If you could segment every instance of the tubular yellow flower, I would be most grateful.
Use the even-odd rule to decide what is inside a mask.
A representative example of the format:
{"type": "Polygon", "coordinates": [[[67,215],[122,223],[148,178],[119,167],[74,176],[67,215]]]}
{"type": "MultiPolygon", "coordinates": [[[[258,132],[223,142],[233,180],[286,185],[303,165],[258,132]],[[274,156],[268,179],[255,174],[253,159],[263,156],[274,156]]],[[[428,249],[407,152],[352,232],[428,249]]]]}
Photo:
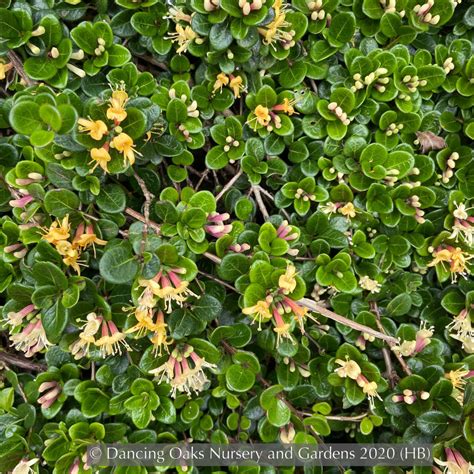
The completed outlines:
{"type": "Polygon", "coordinates": [[[127,117],[127,113],[125,109],[125,106],[128,100],[128,95],[125,91],[123,86],[115,90],[114,90],[110,99],[109,100],[109,107],[107,110],[107,118],[117,123],[122,122],[127,117]]]}
{"type": "Polygon", "coordinates": [[[52,223],[49,229],[48,228],[44,228],[40,229],[44,232],[42,238],[51,244],[56,245],[60,242],[66,240],[70,237],[70,230],[69,215],[67,214],[60,223],[59,219],[52,223]]]}
{"type": "Polygon", "coordinates": [[[89,164],[95,163],[91,171],[92,173],[99,165],[107,174],[108,170],[108,164],[111,160],[111,156],[106,148],[102,147],[103,148],[91,148],[90,153],[92,160],[89,164]]]}
{"type": "Polygon", "coordinates": [[[240,98],[241,94],[245,89],[245,87],[243,84],[243,80],[241,76],[231,76],[231,80],[230,81],[229,86],[232,90],[235,98],[240,98]]]}
{"type": "Polygon", "coordinates": [[[133,165],[135,162],[135,154],[140,155],[134,148],[134,143],[131,137],[125,133],[121,132],[118,136],[114,137],[113,141],[112,141],[114,148],[118,151],[123,154],[124,158],[124,165],[127,165],[127,160],[130,165],[133,165]]]}
{"type": "Polygon", "coordinates": [[[229,79],[226,74],[221,72],[222,73],[218,74],[215,82],[213,88],[213,93],[214,95],[217,91],[222,92],[222,88],[227,85],[228,85],[230,80],[229,79]]]}
{"type": "Polygon", "coordinates": [[[278,41],[284,49],[288,49],[295,44],[294,38],[295,34],[295,30],[285,31],[285,29],[292,27],[291,23],[286,20],[286,5],[283,5],[282,0],[276,0],[273,5],[273,7],[275,14],[274,19],[268,24],[263,27],[258,28],[259,33],[264,37],[263,42],[265,45],[269,45],[276,49],[275,44],[278,41]]]}
{"type": "Polygon", "coordinates": [[[80,118],[78,121],[79,127],[79,132],[87,132],[93,139],[98,141],[102,139],[104,135],[108,134],[108,129],[105,123],[101,120],[96,120],[96,121],[89,119],[80,118]]]}
{"type": "Polygon", "coordinates": [[[296,268],[292,264],[288,264],[287,268],[285,273],[279,277],[279,281],[278,285],[284,294],[292,293],[295,289],[297,284],[295,279],[296,273],[296,268]]]}
{"type": "Polygon", "coordinates": [[[351,219],[355,217],[357,212],[352,202],[348,202],[348,203],[338,209],[338,212],[345,216],[349,219],[351,219]]]}
{"type": "Polygon", "coordinates": [[[270,112],[268,108],[262,105],[258,105],[253,112],[253,117],[248,121],[249,125],[253,122],[255,122],[252,129],[256,130],[257,126],[257,124],[259,124],[263,126],[268,126],[271,121],[271,117],[270,112]]]}
{"type": "Polygon", "coordinates": [[[194,41],[198,44],[202,44],[204,40],[197,35],[194,31],[189,25],[184,27],[177,23],[175,32],[170,34],[166,39],[170,39],[174,42],[178,43],[179,47],[176,52],[179,54],[186,52],[191,42],[194,41]]]}
{"type": "Polygon", "coordinates": [[[271,315],[269,304],[267,301],[263,300],[264,301],[258,301],[255,305],[248,307],[242,309],[242,314],[249,315],[253,316],[253,322],[258,321],[259,325],[259,330],[261,330],[261,323],[272,318],[272,313],[271,315]]]}
{"type": "Polygon", "coordinates": [[[6,76],[6,73],[12,69],[13,67],[12,63],[6,63],[0,62],[0,80],[4,80],[6,76]]]}
{"type": "Polygon", "coordinates": [[[361,369],[357,362],[348,359],[344,361],[340,359],[336,359],[335,363],[341,366],[341,367],[335,369],[334,371],[339,377],[344,378],[348,377],[356,381],[361,374],[361,369]]]}

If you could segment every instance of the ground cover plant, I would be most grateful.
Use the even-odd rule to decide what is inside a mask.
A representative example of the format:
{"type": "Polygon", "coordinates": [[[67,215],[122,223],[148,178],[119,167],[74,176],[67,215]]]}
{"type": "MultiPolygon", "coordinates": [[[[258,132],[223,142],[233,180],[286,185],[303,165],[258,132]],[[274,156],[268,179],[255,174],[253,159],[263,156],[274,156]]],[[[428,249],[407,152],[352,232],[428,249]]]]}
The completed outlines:
{"type": "MultiPolygon", "coordinates": [[[[162,0],[0,0],[0,285],[2,310],[0,324],[0,472],[73,474],[93,472],[85,456],[87,444],[101,442],[282,442],[434,443],[435,467],[413,467],[412,473],[472,473],[474,434],[474,285],[472,279],[474,231],[474,168],[472,159],[474,76],[474,6],[460,0],[199,0],[169,2],[162,0]]],[[[143,474],[157,469],[117,467],[99,471],[143,474]]],[[[402,473],[409,469],[375,467],[363,472],[402,473]]],[[[228,468],[229,472],[275,472],[257,468],[228,468]]],[[[218,472],[223,468],[193,468],[192,472],[218,472]]]]}

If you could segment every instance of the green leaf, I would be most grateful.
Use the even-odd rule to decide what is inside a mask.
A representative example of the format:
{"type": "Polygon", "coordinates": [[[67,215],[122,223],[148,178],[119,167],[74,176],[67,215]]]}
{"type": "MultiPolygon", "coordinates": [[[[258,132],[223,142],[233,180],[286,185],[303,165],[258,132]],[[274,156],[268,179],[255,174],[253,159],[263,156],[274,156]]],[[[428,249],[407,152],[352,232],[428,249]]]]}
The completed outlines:
{"type": "Polygon", "coordinates": [[[439,411],[433,411],[429,411],[418,416],[415,420],[416,425],[419,430],[424,433],[431,436],[438,436],[444,433],[448,426],[448,420],[447,416],[439,411]]]}
{"type": "Polygon", "coordinates": [[[246,392],[251,389],[255,382],[255,376],[252,371],[237,364],[234,364],[229,367],[226,372],[226,383],[228,388],[233,391],[240,392],[246,392]]]}
{"type": "Polygon", "coordinates": [[[123,242],[110,248],[106,249],[100,261],[99,266],[101,276],[108,282],[116,284],[121,284],[130,283],[135,277],[139,269],[139,265],[136,257],[132,253],[132,249],[130,243],[124,240],[123,242]]]}
{"type": "Polygon", "coordinates": [[[54,189],[47,192],[44,198],[44,205],[47,212],[56,217],[63,218],[65,215],[78,210],[80,201],[77,195],[71,191],[63,189],[54,189]]]}
{"type": "Polygon", "coordinates": [[[37,285],[50,285],[55,287],[59,290],[65,290],[68,286],[68,280],[63,271],[58,268],[57,266],[50,262],[37,262],[33,267],[32,274],[36,281],[37,285]]]}
{"type": "Polygon", "coordinates": [[[332,18],[328,33],[328,39],[330,43],[334,46],[341,46],[351,40],[355,32],[356,22],[354,14],[349,12],[343,12],[337,14],[332,18]]]}
{"type": "Polygon", "coordinates": [[[100,192],[96,199],[97,204],[100,209],[104,212],[114,214],[123,212],[126,206],[126,197],[124,189],[120,185],[114,184],[108,184],[100,188],[100,192]]]}
{"type": "Polygon", "coordinates": [[[22,134],[29,135],[42,128],[42,122],[39,116],[39,106],[33,101],[24,100],[14,105],[10,112],[9,117],[10,122],[15,131],[22,134]]]}
{"type": "Polygon", "coordinates": [[[47,309],[42,311],[42,316],[41,321],[47,337],[51,343],[57,343],[59,340],[67,324],[68,316],[67,311],[59,300],[54,305],[47,309]]]}

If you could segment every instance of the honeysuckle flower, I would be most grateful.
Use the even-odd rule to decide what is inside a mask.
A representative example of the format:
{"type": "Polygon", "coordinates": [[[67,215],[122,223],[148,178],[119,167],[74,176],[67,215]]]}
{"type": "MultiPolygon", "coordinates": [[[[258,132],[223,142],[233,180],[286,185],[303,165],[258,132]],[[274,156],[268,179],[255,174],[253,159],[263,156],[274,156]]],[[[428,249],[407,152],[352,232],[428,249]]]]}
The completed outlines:
{"type": "Polygon", "coordinates": [[[241,76],[233,76],[232,74],[228,77],[232,78],[230,80],[229,86],[232,90],[233,94],[236,99],[241,97],[241,92],[245,91],[245,87],[243,84],[243,80],[241,76]]]}
{"type": "Polygon", "coordinates": [[[356,213],[358,212],[352,202],[349,202],[344,205],[345,206],[339,207],[337,211],[344,216],[349,220],[356,217],[356,213]]]}
{"type": "Polygon", "coordinates": [[[403,356],[408,357],[416,354],[420,352],[431,342],[431,338],[434,331],[434,327],[427,327],[426,321],[422,321],[420,324],[420,329],[416,332],[416,341],[404,341],[399,345],[392,346],[391,349],[395,352],[403,356]]]}
{"type": "Polygon", "coordinates": [[[443,474],[472,474],[474,467],[471,463],[466,460],[458,450],[449,448],[445,448],[446,462],[436,458],[433,459],[438,465],[444,467],[443,474]]]}
{"type": "Polygon", "coordinates": [[[454,220],[454,224],[452,227],[452,233],[448,238],[456,240],[457,242],[459,238],[463,239],[469,246],[474,246],[474,216],[469,216],[468,211],[473,208],[467,208],[463,203],[459,204],[455,203],[456,208],[453,212],[454,220]]]}
{"type": "Polygon", "coordinates": [[[108,147],[104,147],[98,148],[91,148],[90,153],[92,160],[89,164],[95,163],[91,171],[92,172],[99,166],[108,174],[108,164],[112,159],[109,153],[108,147]]]}
{"type": "Polygon", "coordinates": [[[30,459],[26,458],[23,458],[14,468],[11,472],[11,474],[35,474],[35,470],[31,467],[34,465],[39,462],[39,458],[34,458],[30,459]]]}
{"type": "Polygon", "coordinates": [[[29,319],[30,315],[34,316],[37,312],[33,304],[29,304],[19,311],[17,312],[7,312],[7,323],[14,327],[18,326],[22,323],[25,318],[29,319]]]}
{"type": "Polygon", "coordinates": [[[307,308],[300,305],[297,302],[286,296],[284,296],[281,303],[286,313],[292,313],[294,318],[296,322],[300,327],[301,333],[305,334],[304,324],[305,320],[309,313],[309,311],[307,308]]]}
{"type": "Polygon", "coordinates": [[[16,350],[24,352],[26,357],[30,357],[51,345],[46,336],[41,320],[40,319],[31,322],[20,332],[10,336],[10,340],[13,344],[16,350]]]}
{"type": "Polygon", "coordinates": [[[83,249],[85,249],[92,245],[94,252],[95,257],[95,244],[100,245],[106,245],[107,241],[98,238],[94,231],[94,227],[89,223],[84,230],[84,224],[81,223],[77,230],[73,243],[83,249]]]}
{"type": "Polygon", "coordinates": [[[376,339],[375,338],[374,336],[364,332],[360,334],[355,343],[355,345],[361,349],[361,350],[365,350],[366,348],[366,342],[372,342],[376,339]]]}
{"type": "Polygon", "coordinates": [[[137,324],[126,330],[125,333],[127,334],[137,332],[136,337],[139,338],[143,336],[148,332],[153,331],[154,327],[153,316],[153,310],[149,308],[142,306],[138,306],[135,308],[123,308],[124,311],[131,309],[131,315],[132,313],[137,321],[137,324]]]}
{"type": "Polygon", "coordinates": [[[70,232],[69,213],[61,221],[57,220],[53,222],[49,228],[40,228],[43,232],[42,239],[53,245],[57,245],[59,242],[67,240],[70,236],[70,232]]]}
{"type": "Polygon", "coordinates": [[[171,397],[176,398],[177,392],[186,393],[189,397],[193,392],[198,395],[209,381],[203,369],[216,369],[217,366],[206,361],[197,354],[192,346],[186,344],[182,349],[175,348],[172,352],[168,360],[161,366],[148,372],[156,377],[159,383],[164,381],[172,386],[171,397]]]}
{"type": "Polygon", "coordinates": [[[458,274],[459,275],[466,277],[469,272],[467,266],[470,260],[474,259],[474,255],[471,255],[464,251],[459,247],[454,247],[449,245],[445,245],[432,250],[433,260],[427,265],[430,267],[440,264],[442,265],[449,264],[449,270],[452,275],[451,276],[453,282],[457,281],[458,274]]]}
{"type": "Polygon", "coordinates": [[[462,367],[455,370],[452,370],[446,373],[445,374],[445,378],[451,382],[453,386],[453,391],[451,395],[462,407],[464,400],[464,389],[468,379],[474,376],[474,371],[462,367]]]}
{"type": "Polygon", "coordinates": [[[292,99],[284,98],[282,104],[279,104],[272,107],[272,110],[276,112],[283,112],[289,115],[297,114],[299,113],[295,111],[293,106],[295,105],[297,101],[296,99],[292,99]]]}
{"type": "Polygon", "coordinates": [[[259,300],[255,305],[243,308],[242,313],[253,317],[253,322],[258,322],[259,326],[258,327],[259,332],[261,329],[261,323],[266,321],[272,318],[272,314],[270,310],[270,303],[266,300],[259,300]]]}
{"type": "Polygon", "coordinates": [[[230,233],[232,230],[232,224],[224,224],[224,222],[230,218],[230,215],[227,213],[220,214],[215,212],[208,215],[207,220],[208,224],[205,226],[205,230],[211,235],[216,238],[219,238],[225,235],[230,233]]]}
{"type": "Polygon", "coordinates": [[[154,333],[150,340],[153,344],[153,354],[160,356],[162,355],[162,348],[169,354],[169,348],[167,347],[173,343],[173,339],[168,338],[166,329],[168,325],[164,321],[164,315],[162,311],[158,311],[157,315],[156,322],[153,328],[154,333]]]}
{"type": "Polygon", "coordinates": [[[81,331],[79,335],[77,340],[69,346],[69,349],[76,360],[80,359],[83,357],[88,356],[90,348],[95,342],[95,336],[99,330],[103,320],[103,318],[95,313],[89,313],[83,325],[80,327],[81,331]]]}
{"type": "Polygon", "coordinates": [[[273,315],[275,327],[273,329],[277,336],[276,347],[279,347],[283,339],[289,339],[294,344],[294,339],[290,333],[291,325],[283,320],[282,316],[276,307],[273,307],[273,315]]]}
{"type": "Polygon", "coordinates": [[[160,299],[164,300],[164,305],[167,313],[172,312],[172,303],[175,302],[181,307],[190,295],[198,299],[198,296],[188,288],[189,282],[181,279],[178,275],[187,272],[181,268],[173,268],[165,271],[160,271],[153,279],[147,280],[143,279],[139,280],[139,285],[145,288],[142,297],[148,289],[148,294],[152,294],[160,299]]]}
{"type": "Polygon", "coordinates": [[[184,27],[177,23],[175,32],[169,34],[169,36],[165,39],[170,39],[174,42],[177,42],[179,46],[176,53],[180,55],[184,52],[186,52],[190,45],[193,41],[197,44],[201,44],[205,41],[197,35],[198,34],[188,25],[184,27]]]}
{"type": "Polygon", "coordinates": [[[122,345],[126,351],[132,351],[126,340],[126,334],[118,330],[117,327],[113,321],[104,321],[103,319],[101,327],[101,337],[93,343],[99,348],[102,357],[112,356],[117,354],[122,355],[122,345]]]}
{"type": "Polygon", "coordinates": [[[30,202],[34,201],[34,197],[28,193],[26,192],[20,197],[9,201],[9,205],[14,208],[25,208],[30,202]]]}
{"type": "Polygon", "coordinates": [[[292,293],[295,289],[297,284],[295,277],[296,277],[296,268],[292,264],[288,264],[287,268],[284,274],[279,277],[279,281],[278,285],[284,294],[292,293]]]}
{"type": "Polygon", "coordinates": [[[165,19],[170,19],[176,23],[180,21],[185,21],[183,22],[191,23],[192,19],[192,15],[186,14],[181,7],[170,6],[168,9],[168,14],[163,17],[165,19]]]}
{"type": "Polygon", "coordinates": [[[356,380],[361,374],[361,369],[358,363],[354,361],[349,359],[346,356],[346,360],[336,359],[335,363],[341,366],[335,369],[334,371],[339,377],[344,378],[348,377],[351,379],[356,380]]]}
{"type": "Polygon", "coordinates": [[[223,87],[229,84],[230,80],[228,76],[224,73],[222,72],[217,75],[217,77],[213,87],[213,93],[214,95],[217,91],[222,92],[223,87]]]}
{"type": "Polygon", "coordinates": [[[362,389],[364,394],[366,394],[369,400],[369,403],[372,408],[374,407],[375,398],[382,400],[380,396],[377,391],[378,387],[377,383],[374,381],[369,382],[362,374],[358,379],[357,382],[362,389]]]}
{"type": "Polygon", "coordinates": [[[263,126],[268,126],[271,120],[270,112],[268,108],[262,105],[257,105],[253,112],[254,116],[250,121],[249,119],[249,124],[251,124],[251,122],[255,121],[254,128],[255,131],[257,124],[259,124],[263,126]]]}
{"type": "Polygon", "coordinates": [[[359,280],[359,285],[361,288],[366,290],[373,294],[375,293],[379,293],[382,285],[375,280],[370,279],[370,277],[366,276],[362,276],[359,280]]]}
{"type": "Polygon", "coordinates": [[[258,28],[259,33],[263,36],[263,43],[272,47],[276,50],[275,43],[280,43],[284,50],[290,49],[295,43],[294,38],[295,34],[295,30],[286,31],[286,29],[292,27],[291,23],[286,20],[286,5],[283,5],[283,0],[276,0],[272,7],[274,11],[275,15],[272,21],[266,25],[258,28]]]}
{"type": "Polygon", "coordinates": [[[79,118],[78,122],[79,126],[79,132],[87,132],[93,139],[97,141],[102,140],[103,136],[108,133],[108,129],[106,124],[101,120],[94,120],[90,119],[79,118]]]}
{"type": "Polygon", "coordinates": [[[112,143],[114,148],[119,152],[123,154],[124,160],[124,165],[127,165],[127,160],[129,165],[133,165],[135,162],[135,154],[140,155],[142,153],[137,152],[133,141],[131,137],[125,133],[122,132],[117,136],[113,138],[112,143]]]}
{"type": "Polygon", "coordinates": [[[108,119],[114,121],[114,123],[118,124],[125,120],[127,116],[127,113],[125,109],[125,106],[129,99],[128,94],[126,93],[124,85],[122,85],[112,92],[112,96],[109,100],[109,107],[106,113],[108,119]]]}
{"type": "Polygon", "coordinates": [[[462,340],[469,338],[474,338],[474,328],[472,327],[470,315],[469,311],[465,307],[459,314],[454,317],[452,322],[448,324],[447,328],[448,328],[451,337],[455,339],[462,340]]]}
{"type": "Polygon", "coordinates": [[[57,244],[56,249],[59,254],[63,256],[63,263],[67,265],[72,267],[80,275],[80,261],[79,263],[80,254],[79,249],[68,241],[62,241],[57,244]]]}
{"type": "Polygon", "coordinates": [[[3,58],[1,61],[0,59],[0,80],[4,80],[6,77],[7,72],[13,69],[13,64],[10,62],[7,63],[3,62],[3,58]]]}
{"type": "Polygon", "coordinates": [[[42,396],[38,398],[37,402],[41,405],[41,408],[46,409],[50,407],[59,397],[61,393],[61,388],[60,384],[56,381],[51,381],[47,382],[44,382],[39,386],[38,391],[40,393],[46,392],[42,396]]]}

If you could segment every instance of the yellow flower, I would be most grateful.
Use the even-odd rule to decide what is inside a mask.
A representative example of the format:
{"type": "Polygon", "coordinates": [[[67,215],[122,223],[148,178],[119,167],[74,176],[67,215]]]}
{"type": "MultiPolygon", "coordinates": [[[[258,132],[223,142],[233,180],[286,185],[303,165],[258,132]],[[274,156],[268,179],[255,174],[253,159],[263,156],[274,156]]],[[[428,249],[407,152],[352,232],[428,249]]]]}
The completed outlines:
{"type": "Polygon", "coordinates": [[[113,145],[116,150],[123,154],[124,158],[124,165],[127,165],[127,159],[130,165],[132,165],[135,163],[135,154],[140,155],[134,148],[134,143],[131,137],[125,133],[121,132],[118,136],[114,137],[113,141],[113,145]]]}
{"type": "Polygon", "coordinates": [[[235,98],[240,98],[240,93],[245,90],[245,88],[243,84],[243,80],[241,76],[233,76],[230,81],[229,86],[232,90],[235,98]]]}
{"type": "Polygon", "coordinates": [[[108,163],[111,161],[111,157],[107,149],[103,148],[91,148],[90,152],[92,160],[89,164],[95,163],[91,171],[92,172],[99,166],[106,172],[108,172],[108,163]]]}
{"type": "Polygon", "coordinates": [[[6,63],[0,62],[0,80],[4,80],[6,76],[6,73],[12,69],[13,67],[12,63],[6,63]]]}
{"type": "Polygon", "coordinates": [[[349,202],[342,207],[338,209],[338,212],[350,219],[355,217],[357,212],[353,203],[349,202]]]}
{"type": "Polygon", "coordinates": [[[170,34],[170,36],[164,39],[170,39],[174,42],[178,42],[179,46],[176,52],[179,54],[186,52],[191,42],[194,41],[198,44],[202,44],[204,40],[199,37],[189,25],[184,27],[177,23],[175,32],[170,34]]]}
{"type": "Polygon", "coordinates": [[[294,30],[287,31],[283,30],[292,26],[291,23],[286,20],[286,5],[284,6],[282,0],[276,0],[273,5],[273,7],[275,14],[274,19],[264,27],[258,28],[259,33],[264,37],[263,44],[270,45],[276,50],[274,43],[279,42],[286,51],[295,44],[294,38],[295,34],[294,30]]]}
{"type": "Polygon", "coordinates": [[[128,96],[123,87],[113,91],[111,98],[109,100],[109,107],[107,110],[107,119],[113,120],[117,123],[122,122],[127,117],[127,113],[125,110],[125,106],[128,100],[128,96]]]}
{"type": "Polygon", "coordinates": [[[271,109],[275,111],[283,112],[289,115],[291,115],[299,113],[295,111],[293,106],[295,105],[297,101],[296,99],[292,99],[284,98],[282,104],[278,104],[271,109]]]}
{"type": "Polygon", "coordinates": [[[261,328],[261,324],[263,321],[271,319],[272,315],[269,308],[269,304],[266,300],[261,300],[254,305],[249,307],[243,308],[242,313],[246,315],[250,315],[253,316],[253,320],[259,322],[259,331],[261,328]]]}
{"type": "Polygon", "coordinates": [[[335,363],[341,366],[341,367],[335,369],[334,373],[335,372],[339,377],[344,378],[348,377],[356,381],[361,374],[361,369],[357,362],[348,359],[344,361],[340,359],[336,359],[335,363]]]}
{"type": "Polygon", "coordinates": [[[66,255],[63,259],[64,264],[68,265],[66,266],[70,266],[78,273],[76,274],[80,274],[80,266],[78,260],[80,256],[80,255],[79,251],[71,246],[71,248],[67,251],[66,255]]]}
{"type": "Polygon", "coordinates": [[[215,82],[213,88],[213,94],[214,94],[218,91],[222,92],[222,88],[225,86],[229,84],[229,79],[226,74],[221,72],[222,73],[218,74],[215,82]]]}
{"type": "Polygon", "coordinates": [[[256,130],[257,123],[263,126],[268,126],[271,120],[271,116],[268,108],[262,105],[258,105],[253,112],[254,116],[253,118],[249,120],[249,124],[254,121],[255,121],[254,130],[256,130]]]}
{"type": "Polygon", "coordinates": [[[296,274],[296,268],[292,264],[288,264],[287,268],[285,273],[279,277],[279,281],[278,285],[280,289],[282,289],[284,294],[288,294],[293,292],[295,290],[297,283],[295,278],[296,274]]]}
{"type": "Polygon", "coordinates": [[[148,308],[141,306],[136,307],[133,313],[138,323],[124,332],[127,334],[135,332],[138,334],[136,336],[139,338],[145,335],[148,331],[153,331],[154,327],[152,316],[153,312],[148,308]]]}
{"type": "Polygon", "coordinates": [[[77,232],[76,230],[76,235],[74,239],[74,244],[83,249],[88,248],[86,247],[92,246],[94,251],[94,257],[95,255],[95,244],[100,245],[106,245],[107,241],[98,238],[94,231],[93,225],[89,225],[85,228],[86,232],[83,232],[84,227],[82,223],[80,227],[77,232]]]}
{"type": "Polygon", "coordinates": [[[158,311],[157,320],[154,326],[154,334],[150,341],[154,344],[153,354],[161,356],[162,354],[162,348],[164,347],[165,351],[169,353],[168,346],[173,343],[173,339],[168,339],[166,329],[167,325],[164,321],[164,315],[162,311],[158,311]]]}
{"type": "Polygon", "coordinates": [[[433,251],[434,258],[427,266],[434,266],[440,263],[442,264],[449,263],[449,270],[452,274],[452,282],[456,281],[458,274],[465,276],[467,272],[467,263],[474,258],[474,255],[470,255],[466,253],[459,247],[446,246],[445,248],[440,247],[433,251]]]}
{"type": "Polygon", "coordinates": [[[89,120],[81,118],[78,120],[79,128],[79,132],[87,132],[95,140],[101,140],[108,132],[106,124],[101,120],[89,120]]]}
{"type": "Polygon", "coordinates": [[[66,215],[60,223],[58,219],[52,223],[49,229],[41,229],[46,232],[42,237],[46,241],[54,245],[56,245],[60,242],[68,239],[70,235],[69,215],[66,215]]]}

